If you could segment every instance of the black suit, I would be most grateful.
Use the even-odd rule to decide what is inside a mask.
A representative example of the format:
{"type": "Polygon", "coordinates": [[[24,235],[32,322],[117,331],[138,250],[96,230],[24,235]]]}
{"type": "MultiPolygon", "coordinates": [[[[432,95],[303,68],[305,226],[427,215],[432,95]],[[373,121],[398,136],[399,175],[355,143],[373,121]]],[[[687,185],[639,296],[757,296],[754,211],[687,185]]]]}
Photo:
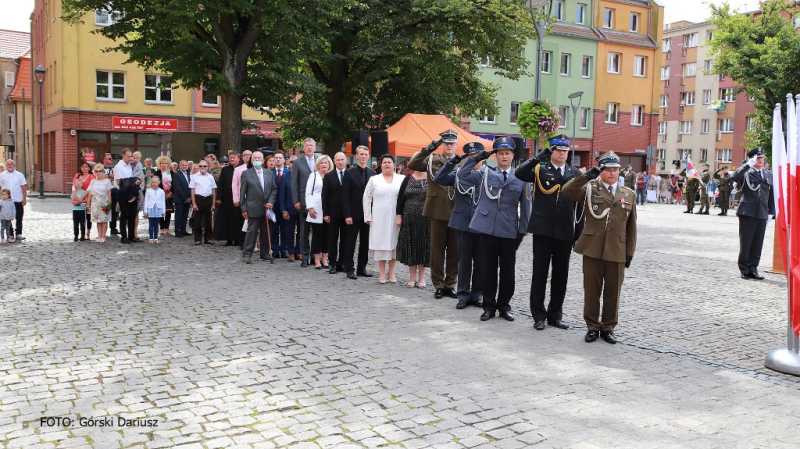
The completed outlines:
{"type": "Polygon", "coordinates": [[[739,222],[740,251],[738,259],[738,264],[740,271],[744,276],[750,273],[755,274],[760,261],[768,215],[775,215],[774,196],[772,181],[772,172],[762,168],[762,172],[743,164],[730,178],[737,183],[742,192],[742,196],[737,211],[739,222]]]}
{"type": "Polygon", "coordinates": [[[573,245],[582,232],[583,219],[575,226],[575,203],[560,192],[560,188],[570,180],[581,174],[580,171],[568,165],[563,166],[564,174],[550,162],[540,164],[533,158],[519,166],[515,173],[516,177],[530,183],[526,188],[534,198],[527,232],[532,233],[533,261],[533,269],[530,292],[530,307],[534,321],[557,321],[562,319],[562,310],[567,287],[570,256],[573,245]],[[552,268],[550,301],[546,309],[544,303],[546,285],[552,259],[552,268]],[[539,169],[538,180],[535,170],[538,164],[539,169]]]}
{"type": "Polygon", "coordinates": [[[175,209],[175,235],[186,233],[186,226],[189,209],[192,205],[185,201],[191,198],[191,190],[189,187],[190,174],[184,171],[179,170],[172,173],[172,183],[173,198],[175,209]]]}
{"type": "Polygon", "coordinates": [[[376,172],[369,168],[361,169],[358,165],[345,171],[342,186],[342,207],[344,219],[352,218],[353,224],[347,226],[347,237],[341,263],[347,272],[354,270],[354,260],[356,241],[359,238],[358,271],[365,270],[368,261],[369,243],[369,226],[364,222],[363,197],[366,184],[370,177],[376,175],[376,172]]]}
{"type": "Polygon", "coordinates": [[[344,215],[342,199],[343,179],[340,181],[338,169],[334,169],[326,174],[323,179],[322,200],[322,208],[324,215],[330,217],[330,221],[328,229],[328,239],[327,246],[329,259],[331,266],[342,266],[338,256],[344,256],[347,231],[344,215]]]}

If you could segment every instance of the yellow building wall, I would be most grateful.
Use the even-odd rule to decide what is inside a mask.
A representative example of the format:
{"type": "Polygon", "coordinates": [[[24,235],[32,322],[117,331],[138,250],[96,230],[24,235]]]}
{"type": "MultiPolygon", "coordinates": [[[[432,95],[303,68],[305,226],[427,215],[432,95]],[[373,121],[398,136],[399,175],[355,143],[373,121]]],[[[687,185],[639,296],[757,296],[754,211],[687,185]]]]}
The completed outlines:
{"type": "Polygon", "coordinates": [[[596,27],[605,30],[604,21],[605,9],[614,9],[614,19],[611,30],[628,33],[630,33],[630,19],[631,13],[635,13],[639,14],[639,26],[636,34],[647,35],[648,31],[648,8],[636,5],[609,1],[598,1],[597,6],[596,27]]]}
{"type": "Polygon", "coordinates": [[[598,61],[595,97],[595,109],[605,109],[607,102],[619,102],[621,111],[630,111],[633,104],[644,105],[646,111],[651,111],[658,107],[658,96],[653,94],[653,78],[656,77],[655,50],[639,47],[633,47],[600,41],[598,45],[597,56],[598,61]],[[634,56],[644,56],[648,58],[647,63],[648,71],[645,77],[633,76],[634,56]],[[607,73],[609,52],[621,53],[621,66],[620,74],[607,73]]]}

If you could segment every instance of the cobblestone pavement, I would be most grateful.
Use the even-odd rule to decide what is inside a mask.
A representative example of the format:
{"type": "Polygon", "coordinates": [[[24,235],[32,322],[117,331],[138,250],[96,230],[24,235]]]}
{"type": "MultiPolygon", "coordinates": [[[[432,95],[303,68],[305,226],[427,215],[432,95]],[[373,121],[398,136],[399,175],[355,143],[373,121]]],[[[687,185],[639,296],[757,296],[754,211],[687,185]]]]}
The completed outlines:
{"type": "MultiPolygon", "coordinates": [[[[0,246],[0,446],[12,448],[95,447],[99,448],[338,447],[632,447],[797,447],[796,411],[800,406],[800,380],[763,369],[765,352],[785,344],[786,309],[785,278],[768,274],[763,282],[739,280],[736,266],[737,222],[735,217],[683,215],[678,207],[648,204],[639,210],[639,247],[623,286],[618,345],[583,342],[580,257],[574,256],[564,316],[572,329],[535,331],[526,313],[530,278],[530,237],[518,257],[517,320],[480,322],[478,309],[455,310],[453,300],[433,300],[432,292],[406,288],[407,269],[398,269],[398,285],[379,285],[374,279],[353,281],[288,262],[240,264],[238,251],[220,246],[194,248],[188,239],[167,238],[161,246],[82,243],[73,243],[68,199],[33,200],[26,209],[26,243],[0,246]]],[[[772,234],[769,230],[761,271],[771,266],[772,234]]]]}

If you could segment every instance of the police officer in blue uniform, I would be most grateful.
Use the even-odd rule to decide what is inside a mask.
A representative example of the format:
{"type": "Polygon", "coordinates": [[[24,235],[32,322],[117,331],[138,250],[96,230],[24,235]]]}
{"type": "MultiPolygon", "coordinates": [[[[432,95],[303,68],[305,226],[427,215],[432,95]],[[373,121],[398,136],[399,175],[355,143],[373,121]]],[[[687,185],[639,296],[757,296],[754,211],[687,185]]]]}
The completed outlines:
{"type": "Polygon", "coordinates": [[[567,287],[569,266],[572,249],[583,228],[583,217],[582,208],[577,208],[574,201],[561,194],[561,189],[567,182],[582,174],[579,170],[566,163],[569,152],[569,143],[565,136],[559,136],[550,140],[550,146],[518,167],[515,174],[517,178],[530,183],[529,191],[533,201],[528,230],[532,235],[533,245],[533,268],[530,293],[530,305],[535,330],[545,330],[545,320],[548,325],[561,329],[568,329],[568,325],[562,321],[562,311],[567,287]],[[545,292],[552,259],[552,272],[549,305],[545,308],[545,292]]]}
{"type": "MultiPolygon", "coordinates": [[[[483,307],[483,283],[481,245],[481,234],[469,228],[479,197],[476,186],[468,181],[457,179],[458,165],[467,155],[485,150],[484,145],[478,142],[464,145],[463,150],[464,154],[451,157],[445,165],[439,170],[434,178],[434,182],[442,186],[454,186],[456,191],[453,211],[448,226],[456,230],[457,244],[459,258],[457,284],[457,309],[465,309],[470,303],[478,307],[483,307]]],[[[491,169],[480,162],[474,165],[473,170],[477,171],[491,169]]]]}
{"type": "Polygon", "coordinates": [[[775,215],[774,196],[772,180],[772,173],[764,167],[764,153],[760,147],[751,150],[747,153],[748,161],[730,177],[740,188],[742,195],[737,211],[739,226],[740,250],[738,260],[738,265],[743,279],[763,280],[765,278],[756,271],[760,261],[768,215],[775,215]]]}
{"type": "Polygon", "coordinates": [[[483,313],[480,318],[482,322],[493,318],[498,310],[501,317],[512,322],[514,317],[509,304],[515,290],[515,272],[516,252],[526,231],[530,214],[530,202],[527,198],[525,183],[514,175],[512,164],[515,146],[513,139],[504,136],[496,139],[491,152],[485,150],[468,158],[457,174],[458,179],[475,185],[479,199],[469,228],[481,234],[483,257],[484,258],[483,313]],[[477,163],[489,158],[492,153],[496,153],[497,169],[478,172],[472,170],[477,163]]]}

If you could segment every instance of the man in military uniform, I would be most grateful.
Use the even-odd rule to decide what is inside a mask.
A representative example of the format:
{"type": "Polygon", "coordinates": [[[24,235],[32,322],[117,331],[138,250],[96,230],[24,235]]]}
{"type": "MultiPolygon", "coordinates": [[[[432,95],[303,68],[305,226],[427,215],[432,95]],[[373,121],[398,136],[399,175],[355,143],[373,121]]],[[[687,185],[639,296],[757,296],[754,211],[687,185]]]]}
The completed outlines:
{"type": "Polygon", "coordinates": [[[719,194],[719,205],[721,212],[717,215],[726,216],[730,203],[730,197],[733,187],[733,181],[728,172],[728,166],[723,166],[714,173],[714,177],[717,181],[719,194]]]}
{"type": "Polygon", "coordinates": [[[578,238],[583,226],[582,214],[580,220],[576,220],[575,202],[560,193],[563,185],[582,173],[566,163],[569,152],[569,142],[563,135],[550,140],[550,146],[518,167],[515,173],[517,178],[530,183],[530,191],[533,199],[531,215],[527,231],[532,234],[533,244],[533,268],[530,293],[530,305],[535,330],[544,330],[546,320],[548,325],[562,329],[568,329],[568,325],[562,321],[562,311],[567,285],[570,257],[574,243],[578,238]],[[545,292],[552,259],[552,272],[549,305],[545,308],[545,292]]]}
{"type": "Polygon", "coordinates": [[[700,182],[698,178],[694,177],[688,178],[686,175],[687,171],[685,168],[681,171],[680,176],[685,178],[685,182],[684,186],[685,192],[685,198],[687,206],[687,210],[683,213],[694,213],[693,211],[695,204],[697,192],[700,182]]]}
{"type": "Polygon", "coordinates": [[[618,322],[618,303],[625,270],[629,267],[635,251],[637,234],[635,192],[627,187],[618,185],[620,160],[612,150],[598,157],[599,166],[593,168],[564,185],[562,194],[584,206],[585,226],[574,250],[583,255],[584,291],[584,317],[587,327],[586,342],[594,342],[599,336],[612,345],[617,341],[613,332],[618,322]],[[601,293],[603,297],[602,319],[600,313],[600,301],[601,293]]]}
{"type": "Polygon", "coordinates": [[[769,215],[775,215],[775,209],[773,195],[772,173],[764,167],[764,155],[761,147],[750,150],[747,154],[749,159],[746,164],[736,170],[731,178],[739,185],[742,192],[742,197],[738,207],[740,250],[738,260],[738,265],[743,279],[764,280],[763,276],[759,275],[757,268],[760,261],[766,227],[769,215]]]}
{"type": "MultiPolygon", "coordinates": [[[[442,186],[455,186],[455,202],[453,210],[448,226],[456,231],[457,239],[457,247],[459,258],[457,284],[457,309],[464,309],[470,304],[483,308],[483,297],[482,290],[483,284],[481,239],[480,234],[469,228],[480,194],[477,187],[468,181],[458,179],[456,175],[460,163],[467,155],[485,150],[483,144],[470,142],[463,146],[463,155],[454,155],[436,174],[433,181],[442,186]]],[[[474,165],[473,170],[486,170],[492,168],[480,162],[474,165]]]]}
{"type": "Polygon", "coordinates": [[[628,164],[622,172],[621,175],[623,178],[624,186],[629,188],[635,191],[636,187],[636,173],[633,171],[632,164],[628,164]]]}
{"type": "Polygon", "coordinates": [[[435,290],[434,298],[439,299],[446,296],[456,299],[457,295],[455,290],[458,268],[457,239],[455,229],[448,227],[454,206],[455,188],[442,186],[434,182],[434,178],[439,169],[444,165],[456,154],[458,134],[455,130],[449,129],[440,133],[441,139],[433,142],[413,157],[408,164],[409,169],[428,173],[428,191],[422,215],[430,219],[430,255],[431,277],[435,290]],[[436,149],[443,144],[443,154],[433,154],[436,149]]]}
{"type": "Polygon", "coordinates": [[[498,310],[501,317],[509,321],[515,320],[509,303],[515,292],[515,274],[516,252],[526,231],[530,214],[530,202],[527,198],[526,185],[514,175],[515,171],[511,166],[514,156],[515,141],[508,137],[499,137],[494,142],[492,152],[485,150],[467,159],[457,174],[459,180],[467,181],[482,190],[480,198],[470,224],[471,229],[481,234],[484,261],[483,310],[480,321],[486,321],[494,317],[498,310]],[[488,158],[493,153],[497,154],[497,170],[472,171],[475,164],[488,158]]]}
{"type": "Polygon", "coordinates": [[[710,203],[708,191],[711,181],[710,166],[707,162],[702,164],[703,171],[701,175],[700,184],[700,209],[698,213],[699,214],[709,215],[710,203]]]}

